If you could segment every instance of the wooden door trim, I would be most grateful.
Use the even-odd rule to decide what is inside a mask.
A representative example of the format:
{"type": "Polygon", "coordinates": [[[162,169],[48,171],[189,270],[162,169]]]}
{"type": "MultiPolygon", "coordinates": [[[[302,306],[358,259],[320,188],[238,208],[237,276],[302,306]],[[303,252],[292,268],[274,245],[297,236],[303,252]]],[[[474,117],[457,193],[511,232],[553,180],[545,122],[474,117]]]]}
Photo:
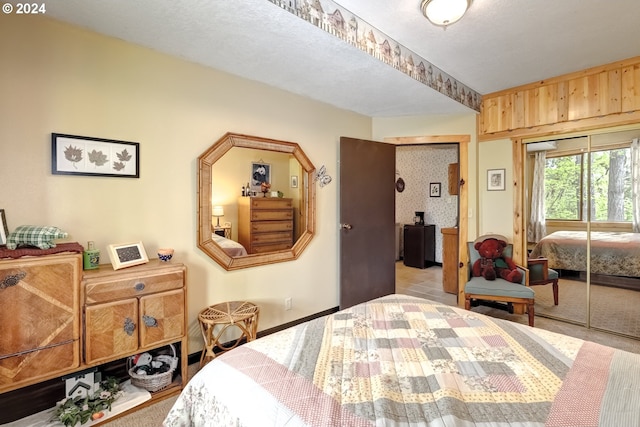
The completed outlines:
{"type": "Polygon", "coordinates": [[[459,208],[458,217],[458,298],[457,303],[459,307],[464,307],[464,284],[468,281],[468,276],[466,263],[461,261],[468,259],[467,248],[466,243],[468,239],[468,217],[465,212],[468,212],[468,185],[469,181],[468,172],[468,152],[471,135],[432,135],[405,137],[394,137],[384,138],[383,141],[397,145],[424,145],[444,143],[458,144],[459,180],[465,183],[459,187],[458,204],[459,208]]]}

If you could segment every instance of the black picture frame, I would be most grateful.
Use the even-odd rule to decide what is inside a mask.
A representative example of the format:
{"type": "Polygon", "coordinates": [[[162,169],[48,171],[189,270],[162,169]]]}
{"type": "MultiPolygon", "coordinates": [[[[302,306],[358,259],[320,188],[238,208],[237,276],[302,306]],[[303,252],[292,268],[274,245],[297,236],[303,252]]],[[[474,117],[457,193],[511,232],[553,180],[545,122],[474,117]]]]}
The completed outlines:
{"type": "Polygon", "coordinates": [[[0,246],[6,245],[9,234],[6,218],[4,209],[0,209],[0,246]]]}
{"type": "Polygon", "coordinates": [[[52,133],[51,141],[52,145],[52,174],[59,175],[70,175],[133,178],[140,178],[140,143],[84,136],[56,133],[52,133]]]}
{"type": "Polygon", "coordinates": [[[432,197],[441,197],[441,183],[437,182],[439,183],[430,183],[430,187],[429,196],[432,197]]]}
{"type": "Polygon", "coordinates": [[[261,184],[264,182],[271,184],[271,165],[267,163],[261,162],[252,162],[251,167],[250,190],[257,193],[261,191],[261,184]]]}

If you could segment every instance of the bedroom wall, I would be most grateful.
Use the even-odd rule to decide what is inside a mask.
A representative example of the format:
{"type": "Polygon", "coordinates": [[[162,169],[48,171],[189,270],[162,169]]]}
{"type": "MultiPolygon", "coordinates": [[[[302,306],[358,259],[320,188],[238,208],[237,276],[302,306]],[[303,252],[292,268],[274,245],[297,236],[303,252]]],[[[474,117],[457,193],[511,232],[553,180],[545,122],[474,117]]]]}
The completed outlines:
{"type": "Polygon", "coordinates": [[[340,135],[371,139],[371,119],[263,85],[41,17],[25,16],[14,19],[3,19],[0,29],[0,94],[0,116],[3,124],[0,128],[0,208],[5,209],[10,229],[22,224],[56,225],[70,233],[70,240],[83,244],[92,239],[108,264],[106,245],[141,240],[151,257],[159,247],[175,247],[174,260],[188,265],[190,353],[203,346],[195,315],[205,306],[227,300],[251,300],[261,306],[260,331],[338,306],[337,181],[317,191],[317,234],[297,261],[231,272],[226,272],[196,247],[196,157],[228,131],[298,142],[316,167],[326,165],[329,174],[337,178],[337,155],[340,135]],[[50,132],[124,140],[140,143],[140,179],[51,175],[50,132]],[[293,310],[284,312],[284,297],[292,297],[293,310]]]}
{"type": "MultiPolygon", "coordinates": [[[[468,146],[468,162],[469,166],[468,175],[469,179],[468,196],[468,204],[469,208],[467,213],[468,219],[468,234],[471,239],[475,238],[478,229],[477,188],[478,183],[476,178],[477,172],[476,160],[477,152],[476,125],[476,112],[470,112],[469,114],[426,116],[414,116],[387,118],[372,118],[372,133],[374,140],[382,141],[386,138],[403,137],[445,135],[470,135],[470,142],[468,146]]],[[[442,181],[443,185],[442,190],[443,195],[447,194],[446,184],[447,180],[443,176],[442,181]]],[[[442,225],[446,227],[455,223],[442,225]]]]}
{"type": "Polygon", "coordinates": [[[458,162],[458,152],[457,145],[431,145],[398,146],[396,150],[396,160],[397,170],[405,182],[405,189],[402,193],[396,192],[396,222],[402,224],[414,224],[415,211],[425,211],[425,223],[436,225],[435,257],[437,262],[442,263],[442,239],[441,228],[455,226],[458,213],[458,197],[448,194],[448,164],[458,162]],[[429,197],[430,183],[440,183],[440,197],[429,197]]]}
{"type": "Polygon", "coordinates": [[[479,220],[478,235],[495,233],[503,235],[513,242],[514,226],[514,213],[513,165],[512,143],[510,139],[503,139],[492,141],[485,141],[478,144],[478,180],[479,220]],[[505,191],[487,191],[487,171],[491,169],[505,169],[505,191]]]}

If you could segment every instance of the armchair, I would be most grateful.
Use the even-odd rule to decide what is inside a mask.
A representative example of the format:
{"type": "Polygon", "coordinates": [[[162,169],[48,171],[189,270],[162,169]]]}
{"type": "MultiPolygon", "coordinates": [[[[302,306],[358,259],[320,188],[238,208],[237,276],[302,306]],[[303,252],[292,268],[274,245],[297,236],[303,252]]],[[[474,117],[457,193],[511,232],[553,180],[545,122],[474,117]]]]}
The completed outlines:
{"type": "Polygon", "coordinates": [[[558,282],[559,276],[558,271],[548,268],[548,259],[541,257],[539,258],[529,258],[527,262],[527,266],[529,270],[529,286],[542,285],[552,283],[552,287],[554,300],[554,304],[558,305],[559,298],[558,293],[558,282]]]}
{"type": "MultiPolygon", "coordinates": [[[[468,264],[468,280],[465,286],[465,309],[471,310],[472,302],[475,306],[480,301],[490,301],[504,303],[510,307],[513,303],[526,305],[527,309],[529,326],[534,326],[534,301],[535,293],[528,285],[528,269],[520,266],[517,267],[522,273],[522,279],[520,283],[513,283],[499,277],[492,281],[487,280],[483,277],[472,277],[472,268],[473,264],[476,260],[480,259],[480,255],[474,246],[476,242],[468,242],[469,263],[468,264]]],[[[513,245],[509,243],[503,252],[505,256],[511,256],[513,251],[513,245]]],[[[481,236],[478,240],[483,239],[481,236]]]]}

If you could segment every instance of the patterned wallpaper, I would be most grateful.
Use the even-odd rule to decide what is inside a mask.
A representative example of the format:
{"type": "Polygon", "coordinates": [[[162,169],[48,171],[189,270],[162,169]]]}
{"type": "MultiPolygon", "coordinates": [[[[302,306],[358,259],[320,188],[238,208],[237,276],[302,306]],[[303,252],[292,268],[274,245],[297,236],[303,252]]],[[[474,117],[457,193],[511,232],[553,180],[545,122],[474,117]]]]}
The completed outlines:
{"type": "MultiPolygon", "coordinates": [[[[448,74],[436,66],[360,18],[340,6],[332,0],[267,0],[304,20],[358,48],[364,52],[427,86],[464,105],[479,112],[482,99],[480,94],[448,74]]],[[[416,12],[418,5],[416,0],[416,12]]]]}
{"type": "Polygon", "coordinates": [[[442,263],[442,239],[441,228],[453,227],[457,224],[458,206],[458,196],[451,196],[448,192],[448,164],[458,163],[458,148],[456,144],[446,144],[436,146],[432,145],[400,146],[396,148],[396,160],[397,178],[401,176],[405,183],[405,189],[402,193],[396,192],[396,222],[402,224],[413,224],[413,219],[416,211],[425,211],[425,224],[436,224],[436,261],[442,263]],[[440,197],[429,197],[430,183],[441,183],[440,197]]]}

